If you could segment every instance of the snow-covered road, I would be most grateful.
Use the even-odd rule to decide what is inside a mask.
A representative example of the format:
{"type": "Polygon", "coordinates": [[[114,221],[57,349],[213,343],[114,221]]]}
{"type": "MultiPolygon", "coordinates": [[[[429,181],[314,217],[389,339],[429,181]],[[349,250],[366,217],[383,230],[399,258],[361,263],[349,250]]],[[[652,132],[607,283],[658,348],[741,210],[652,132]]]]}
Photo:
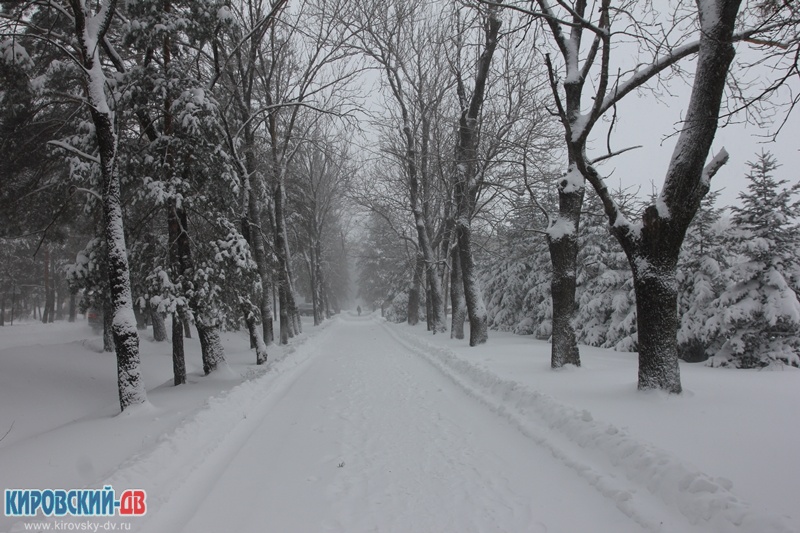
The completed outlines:
{"type": "Polygon", "coordinates": [[[511,532],[642,531],[641,527],[617,509],[616,505],[502,418],[466,394],[430,364],[399,343],[383,326],[367,319],[348,318],[321,334],[314,354],[276,387],[253,431],[236,446],[229,446],[191,473],[192,480],[165,501],[148,520],[148,531],[237,532],[393,531],[398,532],[511,532]]]}

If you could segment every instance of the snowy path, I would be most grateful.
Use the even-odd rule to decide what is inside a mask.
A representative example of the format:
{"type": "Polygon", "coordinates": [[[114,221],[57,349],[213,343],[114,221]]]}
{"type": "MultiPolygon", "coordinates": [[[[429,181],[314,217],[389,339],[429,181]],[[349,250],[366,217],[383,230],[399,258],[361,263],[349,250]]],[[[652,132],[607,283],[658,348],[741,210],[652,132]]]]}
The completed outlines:
{"type": "Polygon", "coordinates": [[[546,450],[465,393],[427,362],[402,345],[381,326],[372,321],[348,319],[324,331],[320,349],[275,391],[252,433],[236,447],[226,447],[192,473],[187,483],[148,518],[147,531],[220,532],[270,532],[361,531],[442,532],[496,531],[511,532],[642,531],[641,527],[546,450]]]}

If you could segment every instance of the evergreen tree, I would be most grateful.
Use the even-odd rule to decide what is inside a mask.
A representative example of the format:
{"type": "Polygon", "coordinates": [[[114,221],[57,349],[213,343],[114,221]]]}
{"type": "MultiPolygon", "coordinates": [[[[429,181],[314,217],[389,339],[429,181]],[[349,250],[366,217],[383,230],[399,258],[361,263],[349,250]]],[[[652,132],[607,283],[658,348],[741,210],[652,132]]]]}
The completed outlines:
{"type": "Polygon", "coordinates": [[[800,189],[800,182],[786,188],[787,180],[778,180],[772,176],[779,166],[774,156],[767,152],[761,154],[755,162],[748,163],[750,171],[746,176],[749,182],[747,190],[739,195],[743,206],[733,208],[733,226],[728,245],[738,256],[726,273],[729,282],[724,291],[714,302],[716,315],[708,321],[707,335],[719,335],[718,349],[709,363],[713,366],[731,366],[739,368],[765,367],[780,362],[800,367],[800,305],[792,279],[798,268],[798,251],[800,244],[797,235],[798,226],[795,220],[800,212],[799,205],[793,199],[800,189]]]}
{"type": "Polygon", "coordinates": [[[621,351],[637,351],[636,305],[632,276],[625,254],[606,226],[601,223],[602,206],[596,194],[588,191],[586,201],[586,213],[582,214],[589,221],[581,229],[578,260],[580,267],[577,277],[577,295],[578,307],[574,327],[579,343],[612,348],[621,351]]]}
{"type": "Polygon", "coordinates": [[[493,240],[496,247],[488,250],[481,258],[482,268],[478,282],[484,287],[484,299],[487,304],[489,328],[534,336],[545,341],[552,336],[551,263],[548,246],[543,234],[545,228],[542,220],[536,219],[530,205],[521,200],[514,205],[515,216],[511,217],[506,226],[498,231],[498,237],[493,240]],[[513,255],[504,251],[514,249],[513,255]]]}
{"type": "Polygon", "coordinates": [[[358,296],[374,309],[380,308],[383,314],[389,306],[402,307],[402,312],[392,314],[392,319],[401,322],[407,319],[407,308],[408,295],[406,291],[407,282],[413,269],[413,262],[409,258],[409,254],[394,244],[397,237],[396,230],[390,222],[377,214],[372,214],[369,219],[367,233],[361,244],[356,261],[359,273],[358,280],[358,296]]]}
{"type": "Polygon", "coordinates": [[[687,232],[678,265],[677,279],[678,285],[678,307],[680,322],[678,333],[679,358],[689,362],[705,361],[709,358],[707,350],[714,340],[708,336],[709,331],[705,326],[716,312],[712,302],[724,291],[726,280],[724,273],[730,263],[730,254],[727,250],[725,240],[726,225],[721,218],[723,209],[714,206],[719,192],[708,193],[687,232]]]}

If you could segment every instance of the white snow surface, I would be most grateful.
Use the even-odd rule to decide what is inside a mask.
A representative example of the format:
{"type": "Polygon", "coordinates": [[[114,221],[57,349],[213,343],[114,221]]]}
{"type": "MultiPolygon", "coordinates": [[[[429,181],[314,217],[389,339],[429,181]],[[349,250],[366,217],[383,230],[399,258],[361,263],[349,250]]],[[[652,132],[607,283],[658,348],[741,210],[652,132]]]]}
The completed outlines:
{"type": "MultiPolygon", "coordinates": [[[[488,344],[475,348],[418,327],[388,324],[376,316],[356,317],[348,313],[317,328],[310,327],[288,347],[270,347],[270,364],[257,368],[245,333],[225,333],[223,340],[234,378],[202,377],[196,340],[187,341],[188,386],[171,386],[170,343],[156,343],[142,335],[143,374],[151,405],[117,416],[114,355],[98,353],[103,341],[84,324],[23,324],[0,328],[0,436],[12,429],[0,443],[0,488],[116,488],[141,488],[147,490],[147,516],[115,519],[143,532],[349,532],[372,531],[423,532],[779,532],[800,531],[795,501],[800,489],[798,453],[798,371],[768,372],[723,370],[682,364],[684,395],[636,392],[636,355],[582,347],[583,368],[549,369],[549,344],[526,337],[491,332],[488,344]]],[[[0,516],[0,531],[24,531],[40,518],[20,522],[0,516]]]]}

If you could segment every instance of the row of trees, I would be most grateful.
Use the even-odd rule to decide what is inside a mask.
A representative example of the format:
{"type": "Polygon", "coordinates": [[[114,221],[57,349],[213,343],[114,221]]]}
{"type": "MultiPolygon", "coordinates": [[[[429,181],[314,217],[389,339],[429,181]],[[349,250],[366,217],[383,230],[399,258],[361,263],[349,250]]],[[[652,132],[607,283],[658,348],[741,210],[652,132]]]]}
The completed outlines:
{"type": "MultiPolygon", "coordinates": [[[[800,280],[800,259],[796,220],[800,207],[792,197],[800,186],[784,188],[786,182],[773,178],[777,163],[768,152],[749,165],[748,190],[740,194],[741,207],[732,208],[732,217],[714,205],[717,193],[707,195],[687,233],[677,268],[679,328],[677,338],[680,359],[693,362],[709,360],[710,364],[748,368],[779,364],[799,365],[800,329],[800,306],[796,293],[800,280]]],[[[541,238],[525,230],[536,226],[529,209],[522,204],[514,220],[489,247],[481,277],[489,307],[490,327],[548,339],[552,334],[552,311],[549,281],[549,251],[541,238]],[[514,254],[498,253],[512,242],[516,243],[514,254]]],[[[638,351],[637,306],[632,276],[623,251],[604,226],[590,223],[580,232],[577,283],[578,310],[574,326],[579,343],[627,351],[638,351]]],[[[589,221],[603,215],[597,196],[589,194],[583,216],[589,221]]],[[[640,201],[627,207],[630,214],[645,208],[640,201]]]]}
{"type": "Polygon", "coordinates": [[[620,328],[637,331],[640,388],[681,392],[678,364],[678,265],[682,243],[714,176],[729,158],[724,150],[708,159],[720,116],[758,118],[760,106],[782,96],[797,67],[799,9],[793,3],[768,0],[673,0],[668,12],[635,0],[385,0],[139,0],[119,3],[114,0],[17,0],[3,3],[1,16],[3,184],[1,195],[4,236],[39,235],[49,243],[64,226],[89,241],[68,273],[71,283],[102,305],[117,354],[121,408],[143,401],[134,306],[150,315],[154,326],[171,313],[175,384],[185,381],[182,333],[188,321],[196,325],[207,373],[225,361],[218,331],[245,322],[260,364],[272,339],[285,343],[301,329],[296,298],[301,280],[308,290],[317,323],[336,306],[346,282],[347,203],[360,205],[368,221],[361,258],[363,296],[375,302],[406,291],[408,321],[415,324],[423,313],[433,334],[448,330],[446,310],[451,307],[450,336],[462,339],[467,318],[471,346],[487,342],[490,317],[479,277],[492,262],[481,256],[488,239],[519,223],[521,231],[544,237],[548,254],[537,254],[537,270],[551,275],[530,290],[550,300],[551,365],[580,364],[577,325],[579,276],[609,244],[602,228],[609,228],[621,251],[611,260],[622,281],[627,263],[636,311],[620,321],[620,328]],[[630,149],[612,147],[618,103],[633,92],[646,93],[675,76],[691,85],[672,158],[661,191],[641,210],[628,210],[624,196],[609,191],[600,164],[630,149]],[[775,80],[758,77],[734,62],[736,46],[747,49],[746,63],[767,66],[775,80]],[[585,220],[587,183],[596,196],[593,219],[585,220]],[[597,149],[602,124],[610,126],[603,148],[597,149]],[[522,205],[539,215],[513,219],[522,205]],[[369,95],[360,89],[372,78],[379,87],[369,95]],[[365,117],[357,134],[354,116],[365,117]],[[275,308],[281,328],[274,331],[275,308]]]}
{"type": "Polygon", "coordinates": [[[287,7],[288,1],[150,0],[131,2],[73,0],[4,2],[0,12],[3,121],[3,238],[17,241],[32,234],[44,246],[80,235],[85,246],[66,273],[74,292],[84,295],[84,305],[104,309],[109,345],[116,350],[121,409],[147,400],[141,378],[136,314],[151,316],[156,340],[165,339],[164,317],[171,314],[174,384],[186,382],[183,339],[190,322],[197,329],[206,374],[225,363],[219,330],[246,323],[259,365],[265,363],[270,342],[286,343],[301,330],[296,298],[302,291],[313,303],[315,324],[336,311],[347,292],[344,187],[350,175],[349,150],[343,139],[349,98],[346,85],[357,70],[342,47],[349,31],[335,22],[344,2],[321,0],[287,7]],[[273,308],[277,307],[280,329],[273,332],[273,308]]]}
{"type": "MultiPolygon", "coordinates": [[[[369,235],[361,260],[363,294],[378,303],[399,294],[407,311],[395,314],[415,323],[419,310],[419,293],[423,291],[430,330],[441,331],[442,286],[450,285],[452,316],[451,335],[459,338],[465,305],[470,319],[470,345],[486,342],[489,316],[477,281],[480,270],[493,273],[494,260],[476,266],[476,234],[486,238],[508,229],[508,218],[520,204],[531,205],[542,217],[538,222],[517,220],[521,232],[539,232],[547,242],[547,253],[523,254],[542,282],[519,281],[529,297],[548,304],[548,310],[526,316],[524,329],[535,330],[552,341],[552,367],[580,363],[576,326],[593,306],[578,294],[579,276],[587,276],[599,250],[609,245],[604,224],[619,247],[606,260],[614,264],[600,285],[627,284],[627,295],[612,299],[611,306],[636,308],[616,318],[619,335],[639,351],[639,388],[680,392],[679,357],[679,258],[684,239],[714,176],[728,160],[728,152],[709,153],[719,122],[742,114],[757,121],[764,106],[778,105],[766,97],[779,95],[797,69],[799,11],[792,3],[727,0],[672,2],[667,13],[648,3],[601,1],[484,1],[476,2],[382,2],[358,28],[373,58],[382,68],[386,111],[380,123],[391,124],[377,157],[380,167],[355,196],[371,213],[369,235]],[[676,147],[667,170],[660,192],[638,210],[626,209],[626,196],[609,190],[600,164],[634,147],[612,147],[618,103],[630,94],[665,89],[664,81],[678,77],[692,86],[676,135],[676,147]],[[407,246],[405,269],[396,267],[397,250],[380,252],[375,246],[390,235],[407,246]],[[594,193],[594,217],[584,232],[587,184],[594,193]],[[755,66],[767,66],[776,78],[753,79],[755,66]],[[603,148],[597,149],[600,125],[610,124],[603,148]],[[734,63],[737,47],[744,50],[747,59],[734,63]],[[403,279],[412,279],[406,292],[403,279]]],[[[494,316],[513,313],[512,302],[490,302],[494,316]]],[[[496,255],[515,253],[509,240],[500,246],[482,245],[496,255]]],[[[484,279],[490,300],[496,295],[491,274],[484,279]]]]}

